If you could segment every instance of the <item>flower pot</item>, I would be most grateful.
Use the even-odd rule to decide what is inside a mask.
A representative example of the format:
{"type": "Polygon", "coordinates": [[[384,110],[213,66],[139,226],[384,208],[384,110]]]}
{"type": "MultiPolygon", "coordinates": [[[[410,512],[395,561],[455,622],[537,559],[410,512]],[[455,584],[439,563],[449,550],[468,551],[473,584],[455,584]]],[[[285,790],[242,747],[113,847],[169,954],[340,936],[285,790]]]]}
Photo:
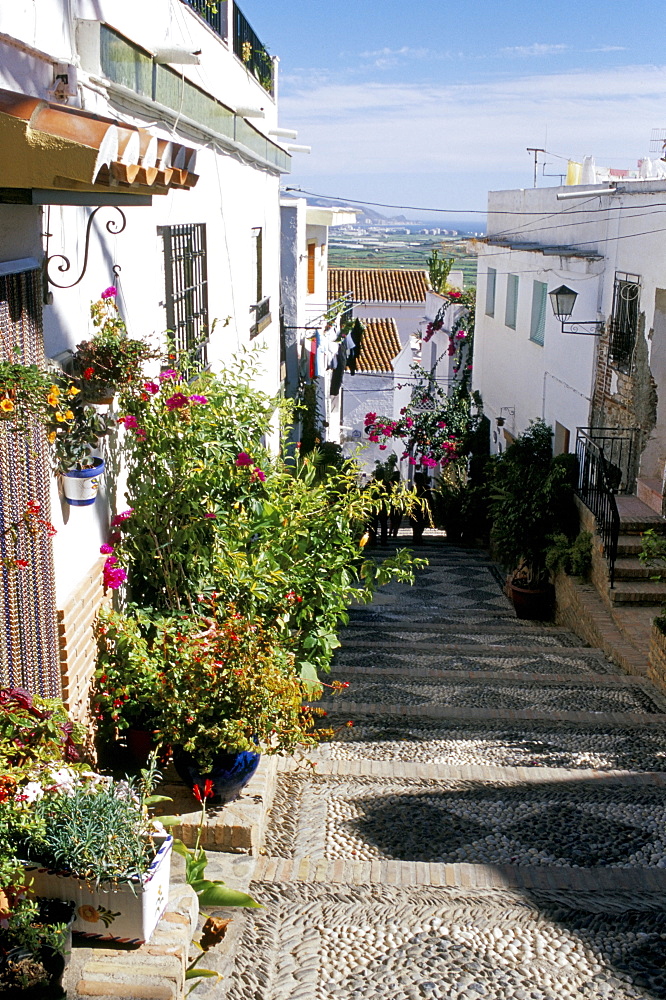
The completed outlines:
{"type": "Polygon", "coordinates": [[[72,926],[75,918],[73,902],[42,897],[39,901],[39,922],[32,925],[38,927],[64,923],[67,927],[61,948],[55,949],[45,944],[35,952],[20,944],[5,951],[0,931],[0,950],[2,954],[0,962],[0,993],[5,1000],[34,1000],[57,1000],[65,997],[62,987],[63,976],[71,958],[72,936],[72,926]],[[19,978],[24,980],[24,985],[14,985],[19,978]]]}
{"type": "Polygon", "coordinates": [[[71,469],[62,475],[63,489],[67,502],[73,506],[86,506],[94,504],[99,486],[99,481],[105,470],[104,460],[100,458],[94,458],[94,465],[88,468],[80,469],[71,469]]]}
{"type": "Polygon", "coordinates": [[[126,731],[125,736],[128,750],[135,763],[144,768],[151,754],[156,747],[153,731],[130,727],[126,731]]]}
{"type": "Polygon", "coordinates": [[[31,892],[37,895],[75,901],[73,932],[84,937],[100,940],[112,940],[130,944],[143,944],[149,940],[168,902],[171,855],[173,839],[170,835],[165,840],[142,879],[113,886],[106,884],[97,888],[87,881],[73,876],[37,867],[26,866],[27,878],[32,878],[31,892]]]}
{"type": "Polygon", "coordinates": [[[552,587],[548,585],[536,588],[526,588],[510,582],[508,590],[518,618],[528,620],[549,620],[552,616],[552,587]]]}
{"type": "Polygon", "coordinates": [[[250,751],[232,752],[219,751],[209,772],[203,774],[192,754],[182,751],[174,752],[174,765],[180,777],[192,789],[196,784],[203,788],[206,780],[213,781],[213,797],[209,800],[214,804],[224,804],[235,800],[257,770],[261,754],[250,751]]]}

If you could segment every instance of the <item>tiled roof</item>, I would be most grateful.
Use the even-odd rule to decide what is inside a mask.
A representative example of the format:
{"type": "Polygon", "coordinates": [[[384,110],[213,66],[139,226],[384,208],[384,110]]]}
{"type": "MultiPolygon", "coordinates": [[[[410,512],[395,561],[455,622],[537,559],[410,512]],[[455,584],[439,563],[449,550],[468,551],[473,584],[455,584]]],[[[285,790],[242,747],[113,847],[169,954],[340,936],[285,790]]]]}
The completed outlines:
{"type": "Polygon", "coordinates": [[[328,293],[329,301],[333,301],[350,291],[355,302],[382,303],[394,302],[407,303],[425,303],[426,292],[431,290],[426,270],[329,268],[328,275],[328,293]]]}
{"type": "Polygon", "coordinates": [[[357,371],[362,372],[389,372],[393,370],[393,361],[400,352],[402,348],[394,318],[371,318],[362,320],[365,330],[361,350],[357,363],[357,371]]]}

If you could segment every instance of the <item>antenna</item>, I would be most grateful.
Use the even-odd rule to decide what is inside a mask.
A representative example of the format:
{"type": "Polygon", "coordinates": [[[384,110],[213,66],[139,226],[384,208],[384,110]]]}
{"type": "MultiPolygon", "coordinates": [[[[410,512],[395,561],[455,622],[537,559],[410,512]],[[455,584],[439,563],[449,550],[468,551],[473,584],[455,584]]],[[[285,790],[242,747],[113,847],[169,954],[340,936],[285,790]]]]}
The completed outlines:
{"type": "Polygon", "coordinates": [[[533,187],[536,188],[537,186],[538,154],[541,153],[546,153],[546,150],[541,148],[535,148],[527,147],[527,153],[534,153],[534,174],[533,187]]]}
{"type": "Polygon", "coordinates": [[[663,129],[653,129],[651,133],[650,150],[651,153],[658,153],[661,159],[666,159],[666,129],[662,128],[663,129]]]}

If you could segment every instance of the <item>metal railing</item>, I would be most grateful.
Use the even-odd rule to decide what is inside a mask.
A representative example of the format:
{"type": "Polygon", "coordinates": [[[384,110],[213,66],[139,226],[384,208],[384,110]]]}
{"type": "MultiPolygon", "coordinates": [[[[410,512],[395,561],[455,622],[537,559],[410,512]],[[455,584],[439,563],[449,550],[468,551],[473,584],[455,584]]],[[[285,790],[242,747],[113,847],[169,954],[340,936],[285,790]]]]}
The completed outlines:
{"type": "Polygon", "coordinates": [[[578,428],[578,433],[584,432],[602,450],[606,464],[609,484],[614,494],[632,494],[636,483],[636,463],[638,456],[636,450],[637,428],[614,428],[593,426],[593,427],[578,428]]]}
{"type": "Polygon", "coordinates": [[[257,36],[236,3],[234,3],[233,20],[233,46],[235,55],[239,58],[266,91],[272,96],[274,92],[273,62],[270,55],[257,36]]]}
{"type": "Polygon", "coordinates": [[[581,500],[595,516],[598,531],[604,546],[604,551],[609,567],[610,587],[614,587],[614,577],[620,529],[620,518],[603,447],[592,438],[585,428],[577,428],[576,454],[578,459],[578,479],[575,491],[581,500]]]}
{"type": "Polygon", "coordinates": [[[226,8],[227,0],[184,0],[184,2],[196,11],[211,27],[221,38],[226,39],[227,35],[227,10],[226,8]]]}

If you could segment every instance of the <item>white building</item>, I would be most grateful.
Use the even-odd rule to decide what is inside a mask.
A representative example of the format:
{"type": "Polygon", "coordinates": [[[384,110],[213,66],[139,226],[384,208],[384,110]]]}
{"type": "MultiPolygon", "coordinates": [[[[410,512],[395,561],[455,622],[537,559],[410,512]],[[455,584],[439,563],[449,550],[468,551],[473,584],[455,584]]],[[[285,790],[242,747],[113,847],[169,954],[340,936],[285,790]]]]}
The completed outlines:
{"type": "Polygon", "coordinates": [[[495,451],[525,429],[531,419],[541,417],[554,428],[556,451],[574,451],[578,428],[592,428],[592,436],[606,441],[606,454],[624,488],[635,488],[655,509],[662,511],[666,451],[666,238],[659,213],[666,191],[664,180],[637,180],[571,187],[494,192],[489,195],[488,236],[478,243],[478,290],[473,383],[483,396],[484,408],[493,426],[495,451]],[[578,294],[569,323],[562,326],[554,314],[547,294],[563,284],[578,294]]]}
{"type": "MultiPolygon", "coordinates": [[[[277,67],[234,2],[218,0],[216,10],[201,0],[51,0],[36,7],[20,1],[1,5],[0,22],[0,248],[2,358],[6,360],[16,339],[23,344],[23,359],[61,356],[90,334],[90,305],[109,284],[119,285],[119,303],[131,334],[163,343],[165,330],[171,331],[179,348],[201,343],[201,361],[217,369],[242,347],[263,346],[261,387],[276,393],[280,384],[279,294],[280,175],[290,170],[290,154],[278,128],[277,67]],[[42,295],[42,267],[49,278],[42,295]],[[57,269],[67,257],[69,270],[57,269]]],[[[19,468],[0,461],[4,528],[28,498],[38,499],[57,529],[52,548],[44,549],[22,585],[40,584],[40,602],[27,599],[15,639],[4,637],[0,679],[54,693],[61,687],[71,705],[80,709],[91,667],[91,642],[82,640],[101,597],[99,546],[106,538],[110,514],[125,504],[113,478],[106,476],[94,507],[66,509],[55,476],[33,474],[29,462],[19,468]],[[61,619],[60,648],[56,628],[56,611],[61,619]]],[[[5,573],[1,584],[5,602],[12,600],[12,584],[5,573]]]]}

